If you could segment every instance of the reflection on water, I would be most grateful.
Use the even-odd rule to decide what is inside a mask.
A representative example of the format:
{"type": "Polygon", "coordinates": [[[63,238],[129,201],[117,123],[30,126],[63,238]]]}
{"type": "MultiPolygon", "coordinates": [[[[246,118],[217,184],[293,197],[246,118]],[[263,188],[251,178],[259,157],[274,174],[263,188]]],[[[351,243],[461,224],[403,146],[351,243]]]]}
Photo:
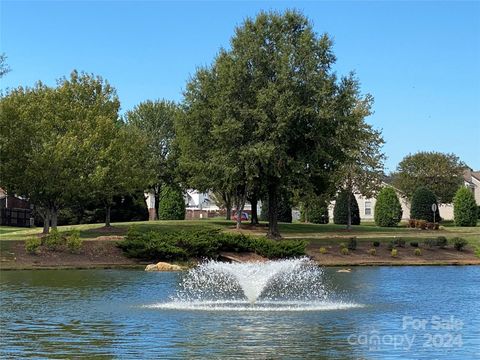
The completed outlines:
{"type": "Polygon", "coordinates": [[[125,359],[144,358],[222,358],[229,357],[255,359],[286,358],[311,359],[334,358],[350,359],[421,358],[475,359],[480,357],[480,267],[369,267],[352,269],[352,273],[337,273],[335,269],[323,269],[325,287],[346,303],[364,305],[360,307],[324,309],[320,311],[198,311],[164,306],[175,292],[184,275],[180,273],[149,273],[133,270],[101,270],[3,271],[0,276],[0,358],[87,358],[102,359],[121,358],[125,359]],[[424,329],[403,328],[405,316],[430,321],[433,315],[445,319],[452,316],[463,321],[463,326],[456,330],[434,330],[431,323],[424,329]],[[445,339],[434,346],[425,347],[428,334],[435,335],[461,334],[462,346],[446,347],[445,339]],[[415,337],[410,349],[387,343],[388,336],[400,338],[400,334],[415,337]],[[358,343],[359,335],[371,340],[371,334],[378,334],[383,341],[376,347],[358,343]]]}

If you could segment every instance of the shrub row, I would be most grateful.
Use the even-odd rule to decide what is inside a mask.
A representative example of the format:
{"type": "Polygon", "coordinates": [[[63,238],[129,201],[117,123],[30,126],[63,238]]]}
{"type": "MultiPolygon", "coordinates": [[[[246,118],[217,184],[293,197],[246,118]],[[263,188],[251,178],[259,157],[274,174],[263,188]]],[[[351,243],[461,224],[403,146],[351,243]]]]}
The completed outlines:
{"type": "Polygon", "coordinates": [[[424,230],[426,229],[429,230],[438,230],[439,228],[439,223],[428,222],[424,220],[422,220],[410,219],[408,223],[408,227],[413,228],[424,230]]]}
{"type": "Polygon", "coordinates": [[[25,250],[29,253],[33,254],[37,254],[42,247],[43,247],[51,251],[62,251],[67,250],[72,253],[77,253],[80,251],[83,241],[80,237],[80,232],[77,230],[73,230],[66,232],[61,233],[57,230],[53,229],[50,234],[42,238],[32,237],[25,241],[25,250]]]}
{"type": "Polygon", "coordinates": [[[306,241],[288,240],[276,241],[265,238],[257,238],[246,236],[242,234],[228,234],[215,229],[211,229],[192,231],[160,232],[153,231],[145,233],[139,232],[135,227],[131,227],[128,232],[126,238],[117,244],[127,256],[147,260],[186,260],[190,258],[217,258],[220,251],[241,252],[254,252],[270,259],[294,257],[305,255],[306,241]]]}

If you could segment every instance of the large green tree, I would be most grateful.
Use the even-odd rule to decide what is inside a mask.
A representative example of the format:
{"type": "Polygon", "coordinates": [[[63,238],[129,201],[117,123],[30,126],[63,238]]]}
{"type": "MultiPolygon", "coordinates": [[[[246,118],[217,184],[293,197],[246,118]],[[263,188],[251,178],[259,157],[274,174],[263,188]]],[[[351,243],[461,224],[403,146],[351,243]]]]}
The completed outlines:
{"type": "MultiPolygon", "coordinates": [[[[177,154],[175,150],[175,138],[174,121],[181,111],[178,105],[173,102],[165,100],[147,100],[135,106],[133,110],[128,111],[125,116],[126,122],[130,125],[139,129],[147,141],[148,147],[148,155],[145,159],[143,172],[146,179],[148,180],[146,189],[147,193],[151,193],[155,199],[156,206],[158,206],[161,189],[162,185],[172,185],[178,183],[177,154]]],[[[158,216],[155,209],[155,213],[150,215],[150,220],[155,220],[158,216]]]]}
{"type": "Polygon", "coordinates": [[[407,155],[398,165],[396,171],[393,175],[393,185],[403,192],[406,197],[411,199],[415,191],[419,187],[425,187],[431,190],[435,195],[440,203],[451,203],[457,190],[463,182],[463,172],[466,166],[456,155],[437,152],[417,152],[419,153],[407,155]]]}
{"type": "Polygon", "coordinates": [[[273,12],[261,13],[254,19],[246,19],[242,25],[236,28],[230,50],[222,50],[211,67],[199,69],[187,86],[185,94],[185,116],[177,125],[182,154],[182,165],[190,171],[191,181],[205,188],[223,187],[235,194],[237,205],[241,205],[244,195],[258,181],[264,186],[269,207],[268,217],[269,227],[268,236],[275,238],[280,236],[278,225],[278,204],[281,189],[321,194],[329,187],[331,174],[344,160],[343,148],[338,134],[341,110],[338,98],[342,91],[331,68],[335,60],[330,39],[327,35],[317,36],[307,18],[295,11],[287,11],[281,14],[273,12]]]}
{"type": "Polygon", "coordinates": [[[370,115],[373,98],[369,95],[361,96],[358,80],[352,74],[348,77],[343,78],[340,84],[336,108],[338,112],[337,118],[338,124],[337,135],[343,149],[343,162],[336,172],[335,177],[338,189],[347,194],[347,229],[351,228],[352,223],[351,214],[349,207],[353,202],[351,198],[355,192],[360,192],[364,197],[371,198],[380,188],[383,176],[383,165],[385,157],[380,148],[384,143],[381,133],[365,122],[365,118],[370,115]]]}
{"type": "MultiPolygon", "coordinates": [[[[122,147],[129,148],[128,141],[130,137],[120,132],[122,125],[118,118],[119,102],[114,88],[101,78],[73,71],[69,78],[60,79],[56,87],[48,87],[40,83],[32,88],[18,88],[11,91],[1,99],[0,124],[5,133],[0,139],[1,173],[0,184],[10,192],[28,198],[40,212],[44,219],[44,232],[48,232],[49,226],[56,227],[59,208],[80,201],[94,195],[103,196],[118,185],[120,177],[128,177],[132,174],[124,164],[133,164],[123,157],[122,147]],[[118,171],[117,166],[123,166],[122,171],[118,171]]],[[[117,188],[124,190],[124,185],[117,188]]]]}

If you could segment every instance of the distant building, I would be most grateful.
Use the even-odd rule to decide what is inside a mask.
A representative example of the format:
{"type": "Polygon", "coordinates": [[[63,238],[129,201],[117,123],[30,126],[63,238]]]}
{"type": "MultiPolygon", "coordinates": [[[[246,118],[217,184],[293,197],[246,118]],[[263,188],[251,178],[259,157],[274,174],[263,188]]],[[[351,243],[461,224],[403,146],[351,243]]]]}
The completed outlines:
{"type": "Polygon", "coordinates": [[[33,226],[32,206],[27,200],[16,196],[8,195],[4,189],[0,188],[0,225],[9,226],[25,227],[29,227],[33,226]]]}
{"type": "MultiPolygon", "coordinates": [[[[355,197],[358,203],[360,215],[360,218],[365,221],[374,221],[374,213],[376,198],[366,198],[359,193],[355,193],[355,197]]],[[[474,195],[477,205],[480,205],[480,171],[474,171],[471,169],[466,169],[463,174],[464,180],[464,186],[470,189],[474,195]]],[[[411,205],[409,200],[403,197],[400,191],[394,188],[396,191],[401,204],[403,213],[402,216],[402,220],[406,220],[410,219],[410,209],[411,205]]],[[[454,218],[453,204],[439,204],[439,208],[440,216],[445,220],[453,220],[454,218]]],[[[330,219],[333,219],[333,212],[335,201],[332,201],[329,206],[329,215],[330,219]]],[[[383,186],[391,186],[388,184],[384,183],[383,186]]]]}

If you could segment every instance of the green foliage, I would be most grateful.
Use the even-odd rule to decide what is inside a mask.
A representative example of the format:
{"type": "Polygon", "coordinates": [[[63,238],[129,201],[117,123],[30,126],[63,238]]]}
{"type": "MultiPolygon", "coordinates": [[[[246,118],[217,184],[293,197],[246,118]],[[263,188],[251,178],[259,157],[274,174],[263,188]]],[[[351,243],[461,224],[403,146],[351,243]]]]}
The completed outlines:
{"type": "MultiPolygon", "coordinates": [[[[291,201],[286,193],[282,192],[279,197],[277,207],[277,222],[292,223],[292,208],[291,201]]],[[[269,204],[268,199],[262,201],[260,220],[264,221],[268,221],[269,204]]]]}
{"type": "Polygon", "coordinates": [[[319,253],[321,254],[325,254],[329,252],[328,251],[325,247],[320,247],[319,249],[319,253]]]}
{"type": "Polygon", "coordinates": [[[421,249],[417,248],[414,250],[414,255],[417,256],[421,256],[422,254],[421,249]]]}
{"type": "Polygon", "coordinates": [[[463,172],[466,166],[458,157],[453,154],[445,154],[437,152],[417,152],[419,153],[407,155],[399,164],[393,178],[393,183],[395,187],[399,189],[410,199],[419,187],[426,187],[432,191],[434,195],[444,203],[451,203],[455,193],[459,187],[463,182],[463,172]]]}
{"type": "Polygon", "coordinates": [[[476,203],[473,192],[465,186],[461,186],[457,191],[454,198],[454,218],[456,226],[476,226],[478,217],[477,211],[478,211],[476,203]]]}
{"type": "Polygon", "coordinates": [[[185,201],[182,192],[180,188],[166,185],[162,188],[160,197],[159,208],[159,215],[160,219],[165,220],[185,220],[185,201]]]}
{"type": "Polygon", "coordinates": [[[391,250],[391,257],[397,257],[398,255],[398,250],[395,248],[391,250]]]}
{"type": "Polygon", "coordinates": [[[448,242],[447,238],[443,236],[440,236],[436,238],[436,246],[440,247],[441,248],[445,248],[447,246],[448,242]]]}
{"type": "MultiPolygon", "coordinates": [[[[423,220],[427,222],[434,222],[434,215],[432,211],[432,204],[438,204],[434,193],[425,187],[420,187],[415,190],[412,199],[410,217],[413,219],[423,220]]],[[[439,211],[437,206],[435,217],[435,221],[437,222],[441,221],[439,211]]]]}
{"type": "Polygon", "coordinates": [[[420,244],[416,241],[411,241],[410,244],[410,246],[417,248],[419,245],[420,244]]]}
{"type": "Polygon", "coordinates": [[[39,246],[40,248],[41,243],[41,239],[35,236],[26,239],[25,242],[25,249],[28,253],[32,254],[36,254],[38,251],[39,246]]]}
{"type": "Polygon", "coordinates": [[[155,232],[141,233],[134,228],[130,228],[124,241],[118,243],[118,246],[125,252],[127,256],[149,260],[169,259],[172,260],[185,260],[191,258],[216,258],[221,251],[238,252],[255,252],[260,255],[270,258],[276,258],[295,257],[305,255],[306,241],[289,240],[276,241],[264,238],[255,238],[246,236],[242,234],[231,234],[223,233],[218,230],[205,230],[189,231],[167,232],[155,232]]]}
{"type": "Polygon", "coordinates": [[[423,243],[425,247],[432,248],[436,246],[437,244],[437,242],[435,238],[426,238],[423,243]]]}
{"type": "Polygon", "coordinates": [[[375,247],[379,247],[380,246],[380,242],[378,241],[373,241],[372,245],[375,247]]]}
{"type": "Polygon", "coordinates": [[[343,246],[340,250],[341,254],[344,255],[348,255],[349,253],[349,252],[348,248],[344,247],[343,246]]]}
{"type": "Polygon", "coordinates": [[[319,197],[314,197],[303,203],[300,209],[300,219],[302,222],[306,222],[318,224],[329,224],[328,203],[323,198],[319,197]]]}
{"type": "Polygon", "coordinates": [[[357,239],[354,237],[353,237],[349,239],[347,248],[350,250],[356,250],[357,246],[357,239]]]}
{"type": "Polygon", "coordinates": [[[343,242],[342,241],[339,245],[340,249],[345,248],[347,247],[345,243],[343,242]]]}
{"type": "MultiPolygon", "coordinates": [[[[337,196],[335,205],[334,210],[334,224],[347,224],[348,220],[348,201],[349,193],[345,191],[341,191],[337,196]]],[[[360,225],[360,220],[359,209],[357,201],[354,195],[350,192],[350,202],[351,224],[354,225],[360,225]]]]}
{"type": "Polygon", "coordinates": [[[458,251],[462,251],[464,247],[468,244],[468,241],[465,239],[459,237],[455,237],[452,241],[455,249],[458,251]]]}
{"type": "Polygon", "coordinates": [[[60,232],[56,229],[52,229],[50,233],[51,234],[49,234],[43,238],[43,243],[46,247],[48,249],[54,251],[59,251],[65,244],[65,239],[60,232]]]}
{"type": "Polygon", "coordinates": [[[68,234],[65,241],[66,243],[67,249],[72,253],[78,253],[82,247],[83,241],[80,237],[80,231],[75,229],[75,230],[70,231],[69,236],[68,234]]]}
{"type": "Polygon", "coordinates": [[[372,248],[368,250],[368,253],[373,256],[377,255],[376,254],[376,249],[374,248],[372,248]]]}
{"type": "Polygon", "coordinates": [[[375,222],[378,226],[387,227],[392,227],[397,226],[400,221],[402,217],[402,208],[399,200],[397,195],[395,191],[392,187],[385,187],[378,193],[377,200],[375,205],[374,216],[375,222]]]}

